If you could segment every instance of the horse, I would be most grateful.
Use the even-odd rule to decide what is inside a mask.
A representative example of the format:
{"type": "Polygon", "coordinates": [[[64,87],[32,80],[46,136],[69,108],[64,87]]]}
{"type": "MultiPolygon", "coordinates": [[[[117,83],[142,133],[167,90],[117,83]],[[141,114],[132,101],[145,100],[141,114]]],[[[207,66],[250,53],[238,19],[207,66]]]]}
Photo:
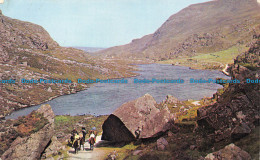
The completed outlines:
{"type": "Polygon", "coordinates": [[[77,154],[79,149],[79,139],[76,139],[73,144],[73,148],[75,149],[75,154],[77,154]]]}
{"type": "Polygon", "coordinates": [[[80,151],[81,147],[82,146],[83,146],[83,150],[84,152],[84,148],[85,138],[84,137],[80,137],[79,144],[80,142],[79,149],[80,151]]]}
{"type": "Polygon", "coordinates": [[[89,140],[90,146],[90,150],[94,150],[95,138],[93,137],[92,136],[89,140]]]}

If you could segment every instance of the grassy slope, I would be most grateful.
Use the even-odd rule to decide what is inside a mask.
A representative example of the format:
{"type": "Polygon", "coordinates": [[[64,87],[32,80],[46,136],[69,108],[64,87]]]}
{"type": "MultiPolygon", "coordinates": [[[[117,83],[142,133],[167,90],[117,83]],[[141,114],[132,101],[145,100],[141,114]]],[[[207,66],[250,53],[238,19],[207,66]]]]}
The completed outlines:
{"type": "Polygon", "coordinates": [[[226,50],[224,50],[216,52],[201,54],[199,54],[195,56],[189,57],[185,57],[167,60],[163,61],[159,61],[158,63],[165,64],[170,64],[186,66],[196,69],[222,69],[224,68],[226,64],[231,64],[233,63],[235,58],[242,52],[243,52],[248,49],[247,47],[239,46],[234,46],[230,48],[229,48],[226,50]]]}

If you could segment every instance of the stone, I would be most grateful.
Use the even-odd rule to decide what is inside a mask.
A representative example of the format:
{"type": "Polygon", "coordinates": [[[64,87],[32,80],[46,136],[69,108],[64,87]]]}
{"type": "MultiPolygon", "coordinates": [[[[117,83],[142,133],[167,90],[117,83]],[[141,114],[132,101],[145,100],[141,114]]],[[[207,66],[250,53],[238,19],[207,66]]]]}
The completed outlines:
{"type": "Polygon", "coordinates": [[[196,146],[195,145],[191,145],[190,148],[191,150],[195,150],[196,148],[196,146]]]}
{"type": "Polygon", "coordinates": [[[101,139],[104,140],[118,142],[129,142],[135,140],[135,136],[128,130],[123,122],[116,116],[112,114],[107,118],[102,126],[103,133],[101,139]]]}
{"type": "Polygon", "coordinates": [[[232,143],[233,144],[231,144],[220,150],[216,152],[208,154],[205,158],[205,160],[232,160],[236,159],[243,160],[250,160],[251,158],[251,156],[245,151],[241,149],[232,143]]]}
{"type": "Polygon", "coordinates": [[[141,155],[139,154],[143,151],[141,150],[136,150],[132,152],[132,155],[136,156],[134,155],[141,155]]]}
{"type": "Polygon", "coordinates": [[[168,131],[168,137],[172,137],[174,134],[170,131],[168,131]]]}
{"type": "MultiPolygon", "coordinates": [[[[60,150],[61,150],[66,148],[57,140],[57,137],[53,136],[51,139],[50,143],[44,151],[44,153],[42,153],[46,156],[45,157],[51,157],[52,155],[55,156],[53,155],[58,155],[60,150]]],[[[46,158],[42,158],[44,159],[46,158]]]]}
{"type": "Polygon", "coordinates": [[[168,143],[166,139],[162,137],[158,139],[156,143],[157,145],[157,149],[161,151],[164,151],[165,149],[168,145],[168,143]]]}
{"type": "Polygon", "coordinates": [[[243,123],[235,127],[231,133],[231,137],[234,139],[239,139],[251,133],[251,129],[250,128],[247,124],[243,123]]]}
{"type": "Polygon", "coordinates": [[[167,95],[165,102],[171,104],[179,103],[179,100],[175,97],[171,95],[167,95]]]}
{"type": "Polygon", "coordinates": [[[52,110],[50,105],[46,104],[47,105],[42,105],[37,111],[37,112],[42,113],[45,118],[49,121],[44,127],[37,132],[33,133],[30,135],[22,138],[20,137],[16,138],[12,143],[9,149],[5,151],[3,155],[1,156],[2,160],[16,159],[23,160],[32,160],[39,159],[46,146],[47,146],[54,134],[54,114],[52,110]]]}
{"type": "Polygon", "coordinates": [[[52,92],[52,90],[50,86],[47,90],[48,92],[52,92]]]}
{"type": "Polygon", "coordinates": [[[113,152],[109,153],[108,158],[108,160],[116,160],[117,156],[118,158],[118,153],[114,150],[113,152]]]}
{"type": "Polygon", "coordinates": [[[156,107],[156,102],[152,96],[146,93],[144,96],[132,101],[126,103],[121,106],[111,115],[108,118],[104,123],[102,127],[103,129],[102,140],[111,140],[120,142],[127,140],[133,140],[136,136],[135,132],[139,126],[140,133],[139,138],[148,138],[155,137],[170,129],[173,124],[173,117],[167,107],[160,109],[156,107]],[[125,129],[129,130],[128,133],[125,129]],[[117,128],[121,126],[123,128],[117,128]],[[128,137],[123,137],[123,135],[126,136],[128,137]],[[122,131],[122,134],[119,133],[122,131]]]}

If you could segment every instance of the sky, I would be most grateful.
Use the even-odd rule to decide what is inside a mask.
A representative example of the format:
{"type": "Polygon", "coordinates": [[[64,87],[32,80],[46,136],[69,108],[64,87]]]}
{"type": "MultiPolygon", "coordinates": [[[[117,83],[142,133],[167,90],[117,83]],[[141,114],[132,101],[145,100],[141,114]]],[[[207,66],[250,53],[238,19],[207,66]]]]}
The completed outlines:
{"type": "Polygon", "coordinates": [[[209,0],[5,0],[4,4],[0,4],[0,8],[4,15],[17,19],[34,23],[43,26],[48,31],[52,38],[62,46],[87,47],[100,47],[105,48],[129,43],[134,39],[140,38],[145,35],[153,33],[172,15],[184,8],[192,4],[205,2],[209,0]]]}

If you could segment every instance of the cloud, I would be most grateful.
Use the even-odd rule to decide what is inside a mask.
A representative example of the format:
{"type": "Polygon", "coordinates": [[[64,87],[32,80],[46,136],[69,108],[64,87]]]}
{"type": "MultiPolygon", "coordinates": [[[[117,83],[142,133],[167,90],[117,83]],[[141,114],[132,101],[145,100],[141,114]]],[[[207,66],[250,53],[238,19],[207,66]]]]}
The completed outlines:
{"type": "Polygon", "coordinates": [[[0,4],[4,3],[4,0],[0,0],[0,4]]]}

